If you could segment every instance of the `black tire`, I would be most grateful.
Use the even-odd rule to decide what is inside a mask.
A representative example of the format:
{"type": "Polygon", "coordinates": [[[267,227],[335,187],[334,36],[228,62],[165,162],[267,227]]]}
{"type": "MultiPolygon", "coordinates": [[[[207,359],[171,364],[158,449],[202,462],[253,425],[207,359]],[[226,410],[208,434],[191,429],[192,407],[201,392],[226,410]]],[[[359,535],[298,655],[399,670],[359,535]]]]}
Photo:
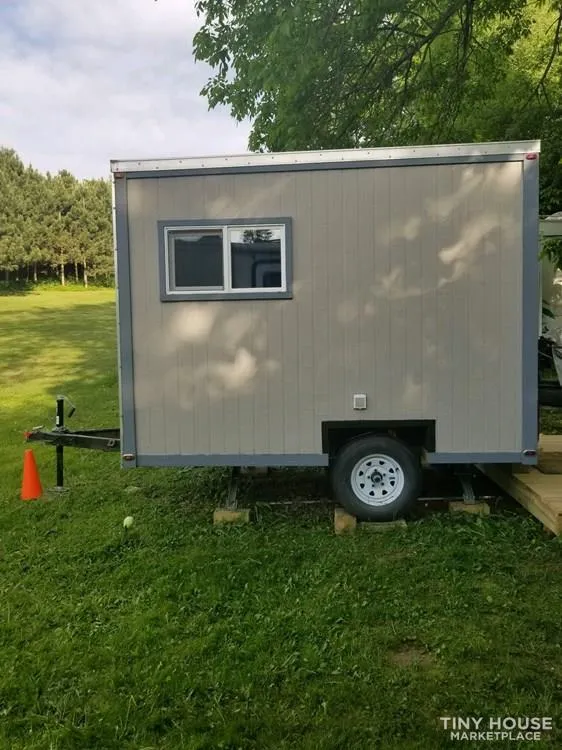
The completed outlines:
{"type": "Polygon", "coordinates": [[[562,408],[562,388],[557,384],[539,384],[539,406],[546,406],[554,408],[562,408]]]}
{"type": "MultiPolygon", "coordinates": [[[[407,445],[395,439],[384,436],[368,435],[354,440],[343,446],[338,453],[331,468],[331,482],[336,501],[342,505],[349,513],[364,521],[389,521],[406,515],[420,495],[422,483],[422,471],[419,461],[407,445]],[[385,501],[383,497],[378,498],[380,504],[371,504],[357,494],[352,487],[352,474],[356,466],[362,461],[373,455],[382,456],[380,461],[372,460],[373,468],[371,475],[365,477],[366,482],[382,481],[386,487],[390,488],[390,500],[385,501]],[[393,480],[403,484],[402,488],[395,497],[396,490],[393,480]],[[398,465],[397,469],[387,467],[393,462],[398,465]],[[378,469],[379,463],[387,469],[381,469],[382,477],[378,469]],[[392,460],[384,464],[383,456],[392,460]],[[397,477],[399,471],[403,476],[397,477]]],[[[356,477],[359,488],[361,484],[361,467],[357,470],[356,477]]],[[[364,493],[370,492],[370,487],[367,483],[364,493]]],[[[379,495],[384,493],[384,489],[376,489],[379,495]]],[[[376,497],[371,502],[375,503],[376,497]]]]}

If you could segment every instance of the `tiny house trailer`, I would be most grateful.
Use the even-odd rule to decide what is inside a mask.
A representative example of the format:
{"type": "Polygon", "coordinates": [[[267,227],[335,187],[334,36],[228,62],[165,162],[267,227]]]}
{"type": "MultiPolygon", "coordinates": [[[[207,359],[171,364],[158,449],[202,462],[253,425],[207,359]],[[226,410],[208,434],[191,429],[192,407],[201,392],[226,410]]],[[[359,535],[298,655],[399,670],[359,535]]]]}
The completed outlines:
{"type": "Polygon", "coordinates": [[[402,148],[254,154],[223,157],[112,161],[118,299],[120,444],[123,467],[192,466],[329,466],[336,499],[360,518],[383,520],[401,515],[418,496],[422,464],[535,464],[538,439],[537,360],[537,314],[539,303],[538,141],[402,148]]]}

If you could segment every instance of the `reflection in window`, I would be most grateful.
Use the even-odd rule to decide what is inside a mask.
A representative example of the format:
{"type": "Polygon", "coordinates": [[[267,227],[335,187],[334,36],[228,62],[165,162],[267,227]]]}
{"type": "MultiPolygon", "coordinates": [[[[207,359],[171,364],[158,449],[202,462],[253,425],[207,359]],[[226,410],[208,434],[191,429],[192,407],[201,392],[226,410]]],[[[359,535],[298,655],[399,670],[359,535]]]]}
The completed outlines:
{"type": "Polygon", "coordinates": [[[283,229],[266,227],[262,228],[252,227],[244,228],[230,228],[228,232],[228,245],[230,253],[232,289],[256,289],[263,288],[278,289],[282,288],[282,251],[283,229]]]}

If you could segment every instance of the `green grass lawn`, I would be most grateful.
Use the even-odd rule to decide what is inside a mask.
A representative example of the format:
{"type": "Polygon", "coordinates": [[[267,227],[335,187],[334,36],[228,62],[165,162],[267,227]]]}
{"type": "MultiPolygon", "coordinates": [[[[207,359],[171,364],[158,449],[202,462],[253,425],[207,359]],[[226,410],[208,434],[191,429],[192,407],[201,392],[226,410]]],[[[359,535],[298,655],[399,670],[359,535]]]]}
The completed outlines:
{"type": "MultiPolygon", "coordinates": [[[[453,747],[529,747],[529,743],[452,743],[439,724],[439,716],[553,716],[556,729],[535,746],[561,748],[562,662],[562,547],[536,521],[510,507],[484,520],[435,514],[388,533],[334,537],[329,506],[273,507],[260,503],[256,522],[244,528],[213,528],[212,509],[227,490],[225,470],[120,470],[117,455],[69,449],[66,454],[68,492],[29,503],[19,501],[24,431],[39,424],[52,425],[55,394],[66,393],[76,404],[75,426],[97,427],[118,425],[113,291],[45,292],[0,298],[0,436],[2,471],[0,478],[0,748],[8,750],[116,749],[257,750],[439,749],[453,747]],[[125,515],[136,518],[132,532],[122,530],[125,515]]],[[[264,499],[322,494],[321,479],[282,472],[279,479],[258,480],[243,490],[264,499]]],[[[54,449],[38,445],[35,450],[44,487],[54,485],[54,449]]]]}

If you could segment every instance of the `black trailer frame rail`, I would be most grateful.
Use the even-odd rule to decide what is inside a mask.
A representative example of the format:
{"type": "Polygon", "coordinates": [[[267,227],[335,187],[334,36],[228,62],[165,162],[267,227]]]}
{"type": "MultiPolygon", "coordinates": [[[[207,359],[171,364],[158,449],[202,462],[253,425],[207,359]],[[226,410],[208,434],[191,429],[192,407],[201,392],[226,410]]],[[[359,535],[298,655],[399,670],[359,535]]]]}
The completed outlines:
{"type": "Polygon", "coordinates": [[[111,428],[105,429],[72,431],[65,428],[55,428],[51,431],[44,431],[40,426],[25,434],[26,442],[40,442],[58,447],[73,447],[106,451],[120,451],[120,432],[119,428],[111,428]]]}

